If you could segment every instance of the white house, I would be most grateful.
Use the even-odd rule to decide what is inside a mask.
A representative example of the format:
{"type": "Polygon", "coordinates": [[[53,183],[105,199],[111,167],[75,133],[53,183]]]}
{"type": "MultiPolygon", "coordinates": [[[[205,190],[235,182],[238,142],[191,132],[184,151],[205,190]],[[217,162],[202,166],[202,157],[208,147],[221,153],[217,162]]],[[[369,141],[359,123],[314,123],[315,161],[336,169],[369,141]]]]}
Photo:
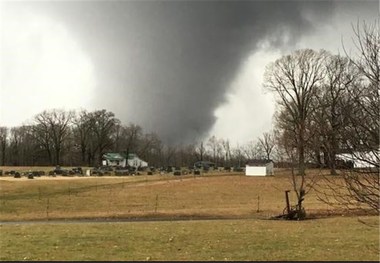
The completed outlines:
{"type": "Polygon", "coordinates": [[[355,152],[353,153],[347,153],[337,154],[336,157],[337,160],[341,160],[347,162],[352,162],[353,166],[353,168],[372,168],[376,166],[374,165],[379,163],[379,152],[355,152]]]}
{"type": "Polygon", "coordinates": [[[118,166],[125,167],[126,165],[126,157],[119,153],[104,153],[102,157],[102,165],[107,166],[118,166]]]}
{"type": "Polygon", "coordinates": [[[251,160],[246,163],[245,175],[248,176],[262,176],[273,175],[273,168],[274,166],[273,161],[269,160],[251,160]]]}
{"type": "Polygon", "coordinates": [[[108,166],[119,166],[124,167],[129,166],[138,168],[139,167],[147,167],[148,163],[142,160],[135,154],[129,154],[127,159],[126,154],[122,153],[106,153],[103,155],[103,159],[102,164],[108,166]]]}
{"type": "Polygon", "coordinates": [[[129,154],[128,159],[128,165],[132,167],[148,167],[148,163],[142,160],[135,154],[129,154]]]}

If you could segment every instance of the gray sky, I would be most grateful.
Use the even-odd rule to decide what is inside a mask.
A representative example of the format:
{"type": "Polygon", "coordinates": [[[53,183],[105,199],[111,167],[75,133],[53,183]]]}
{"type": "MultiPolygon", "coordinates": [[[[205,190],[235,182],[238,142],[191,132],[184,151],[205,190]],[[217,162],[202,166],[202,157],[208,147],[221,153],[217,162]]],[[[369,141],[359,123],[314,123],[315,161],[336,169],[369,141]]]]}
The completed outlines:
{"type": "Polygon", "coordinates": [[[11,126],[22,124],[44,109],[55,108],[96,110],[104,108],[113,112],[125,124],[131,122],[141,125],[146,132],[157,132],[164,141],[170,143],[187,143],[213,135],[241,143],[254,139],[271,128],[274,109],[273,95],[263,93],[261,81],[266,64],[298,48],[323,48],[336,53],[341,50],[341,38],[350,41],[351,24],[363,19],[372,21],[379,16],[379,1],[70,1],[18,2],[1,1],[1,62],[0,125],[11,126]]]}

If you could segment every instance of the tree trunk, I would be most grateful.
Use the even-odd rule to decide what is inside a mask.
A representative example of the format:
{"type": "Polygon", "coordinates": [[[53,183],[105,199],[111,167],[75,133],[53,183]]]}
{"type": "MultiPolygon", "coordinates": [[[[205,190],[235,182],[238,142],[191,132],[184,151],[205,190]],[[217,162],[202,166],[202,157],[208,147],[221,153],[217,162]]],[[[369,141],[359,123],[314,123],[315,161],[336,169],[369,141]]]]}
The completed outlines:
{"type": "Polygon", "coordinates": [[[81,147],[81,157],[82,163],[83,165],[86,161],[86,148],[83,144],[81,147]]]}
{"type": "Polygon", "coordinates": [[[51,151],[48,147],[47,149],[48,159],[49,164],[52,165],[53,165],[53,163],[51,151]]]}
{"type": "Polygon", "coordinates": [[[56,165],[60,165],[60,148],[57,148],[55,152],[56,165]]]}
{"type": "Polygon", "coordinates": [[[335,150],[333,150],[331,154],[330,161],[330,171],[331,175],[337,175],[336,166],[335,156],[336,156],[335,150]]]}
{"type": "Polygon", "coordinates": [[[298,149],[298,171],[298,175],[303,176],[305,175],[305,155],[304,157],[305,151],[304,153],[305,149],[303,142],[299,142],[298,149]]]}
{"type": "Polygon", "coordinates": [[[336,155],[337,143],[336,141],[335,130],[332,135],[332,139],[331,146],[332,148],[330,158],[330,167],[331,175],[337,175],[336,168],[336,155]]]}
{"type": "Polygon", "coordinates": [[[5,143],[3,144],[2,145],[2,166],[5,166],[5,155],[6,157],[5,153],[6,147],[5,143]]]}
{"type": "MultiPolygon", "coordinates": [[[[304,220],[306,216],[306,215],[305,211],[303,207],[303,203],[305,195],[305,191],[303,187],[303,183],[302,183],[300,187],[299,192],[297,192],[297,204],[296,215],[297,213],[296,219],[299,220],[304,220]]],[[[301,180],[303,181],[303,179],[301,180]]]]}

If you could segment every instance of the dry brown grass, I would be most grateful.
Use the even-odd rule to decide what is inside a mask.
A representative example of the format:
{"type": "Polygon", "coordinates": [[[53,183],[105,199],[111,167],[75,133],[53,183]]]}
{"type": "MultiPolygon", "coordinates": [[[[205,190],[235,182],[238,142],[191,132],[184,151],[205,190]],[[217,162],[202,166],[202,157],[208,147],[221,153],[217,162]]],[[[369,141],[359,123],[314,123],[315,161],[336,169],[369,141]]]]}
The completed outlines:
{"type": "MultiPolygon", "coordinates": [[[[24,178],[18,179],[10,177],[2,177],[0,181],[0,220],[18,220],[76,218],[116,217],[124,218],[137,217],[226,217],[267,218],[271,216],[281,214],[285,206],[284,190],[291,189],[288,170],[283,170],[270,177],[249,177],[242,174],[227,174],[210,173],[205,176],[199,176],[195,177],[191,175],[181,176],[165,175],[116,177],[112,176],[102,177],[38,177],[32,180],[24,178]]],[[[309,214],[325,212],[332,209],[325,204],[318,201],[315,193],[311,191],[306,198],[304,204],[309,214]]],[[[293,204],[297,201],[293,191],[290,199],[293,204]]],[[[321,171],[311,171],[317,174],[321,171]]],[[[308,176],[312,177],[311,172],[308,176]]]]}
{"type": "MultiPolygon", "coordinates": [[[[248,177],[241,174],[212,173],[202,176],[147,175],[118,177],[113,176],[97,177],[36,177],[32,180],[24,178],[0,177],[0,221],[8,221],[98,218],[164,218],[168,219],[190,217],[241,218],[237,220],[212,220],[149,222],[102,222],[59,222],[45,221],[38,223],[0,223],[0,260],[162,260],[175,260],[179,261],[194,260],[269,260],[273,261],[298,260],[377,260],[379,243],[378,228],[372,226],[379,224],[379,217],[362,217],[370,226],[360,223],[356,217],[336,217],[298,222],[267,220],[270,216],[280,214],[285,206],[284,191],[292,188],[289,180],[290,170],[281,170],[273,177],[248,177]]],[[[308,213],[317,214],[335,211],[318,201],[315,192],[311,191],[307,196],[304,203],[308,213]]],[[[320,175],[320,171],[309,171],[309,178],[320,175]]],[[[295,202],[294,192],[291,196],[291,202],[295,202]]]]}

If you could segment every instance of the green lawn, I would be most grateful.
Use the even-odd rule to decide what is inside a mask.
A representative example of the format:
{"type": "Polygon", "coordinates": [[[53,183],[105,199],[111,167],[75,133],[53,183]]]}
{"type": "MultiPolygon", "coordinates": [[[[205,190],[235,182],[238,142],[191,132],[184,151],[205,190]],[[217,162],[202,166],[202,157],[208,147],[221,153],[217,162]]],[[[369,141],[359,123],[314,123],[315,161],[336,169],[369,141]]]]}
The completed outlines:
{"type": "MultiPolygon", "coordinates": [[[[24,224],[0,225],[1,236],[0,241],[0,260],[91,260],[95,261],[104,260],[204,260],[261,260],[265,261],[272,260],[337,260],[350,261],[379,260],[379,228],[363,225],[355,218],[338,217],[334,218],[301,221],[297,222],[252,219],[248,220],[222,220],[147,222],[99,223],[49,223],[45,224],[35,223],[24,224]]],[[[367,220],[377,223],[378,217],[372,217],[367,220]]]]}

